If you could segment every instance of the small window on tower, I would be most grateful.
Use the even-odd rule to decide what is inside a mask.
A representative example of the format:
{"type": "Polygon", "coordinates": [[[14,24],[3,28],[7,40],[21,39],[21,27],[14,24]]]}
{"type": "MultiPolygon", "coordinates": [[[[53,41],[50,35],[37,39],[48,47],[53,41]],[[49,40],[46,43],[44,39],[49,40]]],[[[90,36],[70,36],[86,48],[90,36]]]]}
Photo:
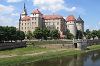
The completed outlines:
{"type": "Polygon", "coordinates": [[[59,27],[56,28],[59,29],[59,27]]]}

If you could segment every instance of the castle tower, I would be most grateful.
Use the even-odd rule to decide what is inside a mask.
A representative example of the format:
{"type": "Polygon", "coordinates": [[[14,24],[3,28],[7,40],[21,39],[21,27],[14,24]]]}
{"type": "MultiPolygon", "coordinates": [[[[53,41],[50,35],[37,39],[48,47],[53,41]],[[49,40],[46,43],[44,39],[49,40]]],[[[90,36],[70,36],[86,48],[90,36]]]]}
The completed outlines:
{"type": "Polygon", "coordinates": [[[84,32],[84,22],[80,16],[77,18],[76,24],[77,28],[77,30],[81,30],[80,31],[84,32]]]}
{"type": "Polygon", "coordinates": [[[76,24],[76,20],[73,15],[69,15],[71,16],[68,16],[66,20],[67,22],[67,28],[70,32],[71,33],[74,35],[75,38],[77,30],[76,24]]]}
{"type": "Polygon", "coordinates": [[[22,13],[21,14],[21,18],[25,17],[26,15],[27,17],[27,12],[26,7],[24,2],[24,7],[22,13]]]}
{"type": "Polygon", "coordinates": [[[34,25],[33,29],[34,27],[33,31],[34,31],[36,27],[43,28],[44,23],[43,20],[43,16],[41,12],[37,9],[33,10],[30,16],[31,16],[31,22],[33,27],[34,25]]]}

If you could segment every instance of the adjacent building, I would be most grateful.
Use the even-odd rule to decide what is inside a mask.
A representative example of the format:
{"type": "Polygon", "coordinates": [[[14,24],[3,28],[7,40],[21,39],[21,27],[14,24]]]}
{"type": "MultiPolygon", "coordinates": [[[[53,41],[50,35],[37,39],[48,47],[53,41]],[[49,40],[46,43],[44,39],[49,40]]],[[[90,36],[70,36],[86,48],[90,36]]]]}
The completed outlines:
{"type": "Polygon", "coordinates": [[[46,28],[50,30],[54,30],[57,29],[59,31],[60,35],[60,37],[64,37],[64,33],[68,28],[70,32],[71,33],[75,36],[76,36],[77,30],[81,30],[83,33],[84,29],[84,22],[80,16],[79,15],[78,19],[74,19],[76,18],[72,15],[68,16],[65,20],[63,17],[64,16],[53,14],[49,15],[45,15],[41,13],[38,9],[34,9],[31,14],[32,15],[28,16],[27,11],[24,3],[24,8],[20,16],[19,23],[19,30],[24,31],[24,32],[26,35],[28,31],[32,31],[30,32],[36,31],[34,30],[38,27],[43,28],[47,27],[46,28]]]}

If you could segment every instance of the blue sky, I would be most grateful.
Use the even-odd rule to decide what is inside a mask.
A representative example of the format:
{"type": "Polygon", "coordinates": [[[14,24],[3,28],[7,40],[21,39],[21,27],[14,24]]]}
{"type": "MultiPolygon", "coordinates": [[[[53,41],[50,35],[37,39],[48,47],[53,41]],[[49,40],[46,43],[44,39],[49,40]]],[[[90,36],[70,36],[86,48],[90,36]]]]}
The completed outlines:
{"type": "Polygon", "coordinates": [[[90,30],[96,29],[100,29],[100,13],[99,15],[100,11],[100,0],[0,0],[0,26],[14,26],[18,27],[18,24],[19,14],[22,12],[23,6],[24,1],[26,4],[26,6],[29,16],[32,11],[33,10],[38,8],[43,14],[57,14],[61,15],[65,18],[69,15],[74,15],[76,19],[79,15],[80,15],[84,21],[85,23],[85,29],[92,29],[90,30]]]}

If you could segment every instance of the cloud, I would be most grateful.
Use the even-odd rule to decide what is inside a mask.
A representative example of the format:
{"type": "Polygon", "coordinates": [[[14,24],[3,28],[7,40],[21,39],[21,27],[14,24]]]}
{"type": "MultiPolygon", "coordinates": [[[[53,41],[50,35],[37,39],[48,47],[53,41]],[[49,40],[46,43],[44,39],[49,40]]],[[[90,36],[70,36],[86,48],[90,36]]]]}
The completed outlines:
{"type": "Polygon", "coordinates": [[[19,13],[13,13],[10,15],[15,16],[19,16],[19,13]]]}
{"type": "Polygon", "coordinates": [[[14,11],[14,6],[8,5],[10,6],[7,6],[0,4],[0,14],[1,12],[6,13],[10,13],[14,11]]]}
{"type": "Polygon", "coordinates": [[[36,5],[39,9],[43,10],[47,10],[52,12],[56,12],[62,10],[69,11],[67,12],[72,12],[76,10],[76,7],[75,6],[69,7],[67,6],[64,0],[33,0],[33,3],[35,7],[36,5]]]}
{"type": "Polygon", "coordinates": [[[7,6],[5,5],[0,4],[0,26],[8,26],[6,25],[11,26],[16,26],[18,22],[18,18],[17,20],[18,16],[18,13],[14,12],[16,11],[14,6],[10,5],[7,6]]]}
{"type": "Polygon", "coordinates": [[[8,3],[12,3],[24,1],[22,0],[7,0],[8,3]]]}

